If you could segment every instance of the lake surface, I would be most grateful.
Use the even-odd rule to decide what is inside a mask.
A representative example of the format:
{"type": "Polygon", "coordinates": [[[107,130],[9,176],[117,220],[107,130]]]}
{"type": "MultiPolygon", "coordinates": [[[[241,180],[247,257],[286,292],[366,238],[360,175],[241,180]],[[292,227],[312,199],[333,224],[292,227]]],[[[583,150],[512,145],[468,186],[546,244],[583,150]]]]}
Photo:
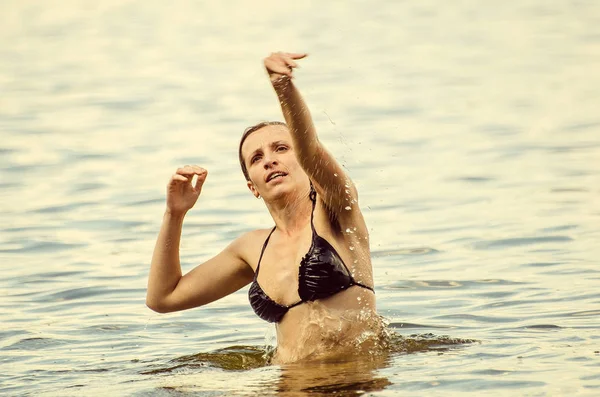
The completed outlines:
{"type": "Polygon", "coordinates": [[[246,395],[318,396],[475,395],[600,395],[600,2],[572,0],[371,2],[179,1],[72,1],[50,2],[21,0],[0,2],[0,346],[0,394],[41,396],[246,395]],[[145,308],[145,288],[152,250],[162,217],[166,183],[177,166],[199,164],[210,171],[200,200],[185,221],[181,251],[184,272],[214,255],[244,231],[273,225],[264,205],[249,194],[237,161],[237,142],[245,127],[262,120],[281,119],[277,102],[262,67],[262,57],[279,50],[310,52],[295,77],[310,107],[322,141],[346,168],[359,188],[361,207],[370,230],[378,307],[398,341],[387,355],[344,362],[281,366],[265,365],[265,356],[275,344],[273,327],[256,317],[247,303],[247,288],[207,307],[162,316],[145,308]]]}

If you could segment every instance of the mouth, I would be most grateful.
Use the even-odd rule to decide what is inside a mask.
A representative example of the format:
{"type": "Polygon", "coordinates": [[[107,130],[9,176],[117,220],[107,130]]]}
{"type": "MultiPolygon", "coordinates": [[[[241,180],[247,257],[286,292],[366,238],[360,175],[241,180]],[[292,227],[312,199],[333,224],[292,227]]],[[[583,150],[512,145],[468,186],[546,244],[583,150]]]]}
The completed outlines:
{"type": "Polygon", "coordinates": [[[288,175],[287,173],[280,171],[276,171],[272,172],[267,175],[266,182],[268,183],[274,180],[282,178],[288,175]]]}

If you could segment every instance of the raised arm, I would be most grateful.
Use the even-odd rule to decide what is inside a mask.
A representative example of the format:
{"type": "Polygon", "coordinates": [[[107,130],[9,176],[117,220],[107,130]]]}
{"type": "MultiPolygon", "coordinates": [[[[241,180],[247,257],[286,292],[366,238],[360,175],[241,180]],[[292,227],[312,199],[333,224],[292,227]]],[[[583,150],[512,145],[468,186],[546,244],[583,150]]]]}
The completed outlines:
{"type": "Polygon", "coordinates": [[[187,211],[193,207],[199,196],[207,175],[207,171],[197,166],[187,166],[177,170],[167,185],[167,206],[154,251],[149,275],[146,302],[147,306],[153,310],[162,313],[182,310],[207,304],[234,292],[251,282],[254,272],[243,258],[244,236],[236,240],[216,256],[183,276],[180,265],[179,248],[183,221],[187,211]],[[191,183],[195,174],[197,178],[195,186],[191,183]]]}
{"type": "Polygon", "coordinates": [[[312,119],[310,112],[299,91],[293,82],[292,70],[297,67],[296,60],[304,58],[307,54],[285,53],[273,53],[263,61],[279,100],[283,114],[290,131],[298,161],[313,182],[326,207],[340,220],[345,217],[352,217],[359,210],[357,204],[358,195],[354,184],[337,161],[325,148],[319,140],[312,119]]]}

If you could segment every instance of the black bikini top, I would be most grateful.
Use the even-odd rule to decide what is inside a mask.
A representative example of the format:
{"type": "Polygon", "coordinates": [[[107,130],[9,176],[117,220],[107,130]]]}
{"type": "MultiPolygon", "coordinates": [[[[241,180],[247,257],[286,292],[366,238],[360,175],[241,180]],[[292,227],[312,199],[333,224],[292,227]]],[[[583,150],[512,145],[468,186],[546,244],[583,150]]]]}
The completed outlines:
{"type": "Polygon", "coordinates": [[[310,198],[312,202],[311,224],[312,232],[312,243],[310,249],[300,262],[298,293],[300,300],[290,305],[282,305],[272,300],[262,289],[257,280],[262,258],[271,236],[275,230],[275,226],[264,242],[256,270],[255,276],[248,293],[251,306],[257,315],[264,320],[270,322],[279,322],[290,309],[305,302],[326,298],[355,285],[368,289],[374,292],[373,288],[359,283],[354,280],[349,270],[333,246],[326,240],[317,234],[314,227],[313,219],[316,202],[316,193],[311,185],[310,198]]]}

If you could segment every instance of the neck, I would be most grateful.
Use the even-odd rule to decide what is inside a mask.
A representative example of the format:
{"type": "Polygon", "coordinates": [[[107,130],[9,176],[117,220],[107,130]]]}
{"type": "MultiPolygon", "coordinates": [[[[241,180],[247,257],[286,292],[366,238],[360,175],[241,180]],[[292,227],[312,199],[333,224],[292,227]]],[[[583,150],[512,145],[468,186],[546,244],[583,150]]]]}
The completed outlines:
{"type": "Polygon", "coordinates": [[[293,192],[288,196],[266,203],[268,209],[272,217],[279,232],[287,235],[291,235],[303,229],[310,220],[312,209],[312,203],[309,197],[309,191],[293,192]]]}

